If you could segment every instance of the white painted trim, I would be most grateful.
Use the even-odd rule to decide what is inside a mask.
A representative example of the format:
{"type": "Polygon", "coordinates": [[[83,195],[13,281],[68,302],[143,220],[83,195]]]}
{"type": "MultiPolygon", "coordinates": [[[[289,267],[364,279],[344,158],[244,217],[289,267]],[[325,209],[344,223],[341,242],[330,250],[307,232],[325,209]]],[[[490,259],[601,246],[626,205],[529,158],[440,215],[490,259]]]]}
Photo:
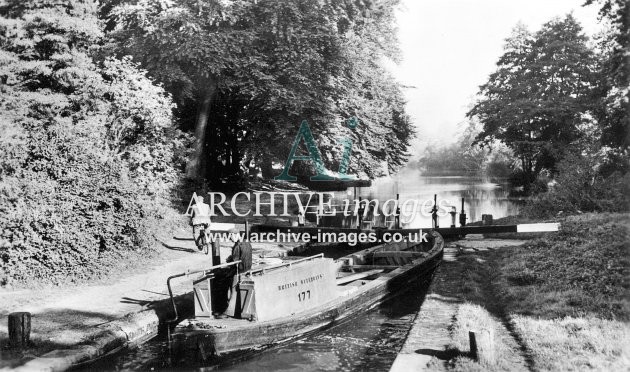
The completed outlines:
{"type": "Polygon", "coordinates": [[[532,224],[521,224],[517,225],[517,233],[528,232],[548,232],[559,231],[560,227],[560,223],[536,223],[532,224]]]}

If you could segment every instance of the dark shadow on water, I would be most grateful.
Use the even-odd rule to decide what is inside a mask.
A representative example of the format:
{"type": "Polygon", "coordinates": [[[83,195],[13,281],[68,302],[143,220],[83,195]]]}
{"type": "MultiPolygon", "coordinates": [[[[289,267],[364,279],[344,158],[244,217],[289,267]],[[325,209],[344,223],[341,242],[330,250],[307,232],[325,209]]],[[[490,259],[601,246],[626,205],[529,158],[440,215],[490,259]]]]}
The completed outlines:
{"type": "MultiPolygon", "coordinates": [[[[417,312],[425,298],[428,287],[427,283],[417,281],[395,296],[374,308],[343,320],[326,329],[315,332],[291,344],[268,348],[265,352],[252,354],[246,359],[241,359],[234,364],[220,366],[204,363],[194,358],[182,360],[179,356],[173,355],[174,360],[181,360],[173,366],[168,353],[168,345],[164,332],[157,338],[135,349],[127,351],[107,361],[95,365],[93,369],[120,370],[221,370],[226,371],[297,370],[314,371],[323,369],[353,371],[376,370],[388,370],[404,342],[417,312]]],[[[129,301],[137,301],[133,299],[125,299],[129,301]]]]}
{"type": "Polygon", "coordinates": [[[353,366],[347,366],[354,371],[377,370],[387,370],[394,361],[400,349],[403,345],[417,313],[425,299],[429,285],[426,281],[418,281],[413,284],[406,290],[399,293],[394,297],[382,303],[379,307],[379,312],[387,318],[379,327],[378,331],[371,338],[368,343],[364,353],[356,356],[358,363],[353,366]]]}

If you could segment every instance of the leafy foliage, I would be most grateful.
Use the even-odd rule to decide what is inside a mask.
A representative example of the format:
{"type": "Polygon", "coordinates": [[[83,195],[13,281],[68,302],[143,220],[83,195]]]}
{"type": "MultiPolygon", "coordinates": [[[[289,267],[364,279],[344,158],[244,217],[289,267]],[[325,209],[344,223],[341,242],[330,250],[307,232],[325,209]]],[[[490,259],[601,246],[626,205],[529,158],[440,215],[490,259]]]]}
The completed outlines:
{"type": "Polygon", "coordinates": [[[418,164],[424,175],[468,175],[481,177],[500,178],[508,178],[512,169],[512,153],[504,144],[497,142],[481,147],[473,144],[476,137],[481,130],[479,123],[471,120],[455,144],[444,147],[431,145],[427,147],[423,156],[419,160],[418,164]]]}
{"type": "MultiPolygon", "coordinates": [[[[112,34],[116,41],[112,48],[121,54],[131,54],[174,95],[182,113],[197,108],[197,117],[181,115],[185,128],[195,128],[197,142],[193,159],[194,176],[206,176],[215,180],[241,174],[244,170],[272,177],[272,165],[284,162],[301,121],[308,119],[328,168],[336,169],[341,157],[340,137],[351,137],[355,145],[349,172],[369,177],[381,175],[388,169],[393,171],[405,162],[407,147],[413,131],[405,111],[400,88],[379,63],[383,57],[396,59],[397,50],[393,25],[396,0],[383,0],[374,2],[332,1],[315,2],[309,1],[174,1],[141,0],[136,2],[123,2],[111,7],[110,18],[116,26],[112,34]],[[359,129],[353,132],[342,125],[352,115],[360,119],[359,129]]],[[[296,163],[296,173],[308,173],[309,166],[296,163]]]]}
{"type": "Polygon", "coordinates": [[[586,212],[621,212],[630,210],[630,174],[623,175],[619,171],[605,178],[596,166],[602,162],[594,157],[570,154],[561,161],[559,166],[561,170],[555,179],[556,184],[546,193],[533,197],[523,209],[522,213],[532,217],[545,218],[554,216],[559,213],[572,214],[586,212]]]}
{"type": "Polygon", "coordinates": [[[102,273],[119,260],[148,251],[152,238],[148,228],[149,219],[156,218],[154,208],[139,195],[149,192],[159,195],[174,184],[185,138],[172,127],[172,103],[163,89],[156,86],[129,60],[104,59],[100,62],[93,60],[102,36],[96,16],[97,3],[91,0],[73,1],[44,1],[10,1],[0,9],[0,70],[2,97],[0,101],[0,223],[2,227],[0,238],[0,285],[35,280],[54,282],[83,279],[102,273]]]}
{"type": "Polygon", "coordinates": [[[621,0],[587,0],[586,5],[597,3],[601,4],[599,16],[610,24],[610,29],[599,41],[602,57],[601,68],[601,82],[597,96],[598,100],[598,106],[595,115],[598,120],[601,133],[601,142],[603,146],[607,146],[607,172],[619,171],[627,172],[630,168],[630,61],[628,57],[630,53],[630,7],[627,1],[621,0]]]}
{"type": "Polygon", "coordinates": [[[588,39],[582,32],[581,27],[570,14],[563,19],[556,19],[545,24],[540,31],[532,34],[521,25],[516,28],[512,37],[507,40],[505,54],[497,61],[498,69],[480,89],[481,99],[468,113],[468,117],[477,117],[485,127],[476,140],[482,144],[495,139],[504,142],[520,160],[522,169],[531,183],[543,169],[555,171],[557,162],[563,157],[565,149],[583,135],[583,128],[589,126],[588,114],[591,110],[593,88],[597,85],[597,67],[594,53],[588,46],[588,39]]]}

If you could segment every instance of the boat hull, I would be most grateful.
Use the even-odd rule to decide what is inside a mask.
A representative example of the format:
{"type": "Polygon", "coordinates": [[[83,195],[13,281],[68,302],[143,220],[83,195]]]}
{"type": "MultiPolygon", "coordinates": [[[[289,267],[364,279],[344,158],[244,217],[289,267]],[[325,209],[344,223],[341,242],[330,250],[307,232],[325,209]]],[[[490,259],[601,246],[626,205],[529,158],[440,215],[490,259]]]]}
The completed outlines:
{"type": "Polygon", "coordinates": [[[224,328],[213,327],[206,329],[201,325],[176,327],[172,336],[172,344],[180,354],[188,355],[192,352],[204,360],[214,357],[224,357],[233,356],[245,351],[256,351],[292,341],[318,330],[341,323],[350,316],[373,308],[389,298],[401,293],[413,283],[420,281],[429,281],[442,258],[443,241],[429,252],[427,257],[413,261],[362,285],[354,293],[343,296],[315,309],[272,321],[256,322],[231,322],[227,320],[224,328]]]}

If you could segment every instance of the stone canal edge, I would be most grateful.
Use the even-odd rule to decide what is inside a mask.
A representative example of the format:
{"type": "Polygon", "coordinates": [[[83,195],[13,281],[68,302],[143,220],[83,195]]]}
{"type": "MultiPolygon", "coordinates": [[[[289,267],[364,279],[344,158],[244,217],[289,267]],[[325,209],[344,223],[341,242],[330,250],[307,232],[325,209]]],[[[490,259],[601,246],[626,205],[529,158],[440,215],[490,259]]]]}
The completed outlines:
{"type": "MultiPolygon", "coordinates": [[[[127,348],[144,343],[155,336],[173,315],[171,303],[166,286],[166,278],[171,275],[206,268],[210,258],[197,250],[187,230],[181,230],[163,244],[165,249],[162,254],[162,260],[140,272],[107,282],[73,288],[54,288],[46,290],[19,290],[0,293],[5,301],[0,302],[0,314],[8,314],[15,311],[27,311],[32,313],[32,329],[31,340],[33,346],[13,358],[4,359],[0,371],[62,371],[88,364],[127,348]]],[[[188,287],[189,277],[173,285],[174,299],[181,319],[192,315],[192,295],[188,287]]],[[[253,244],[255,255],[265,257],[284,256],[300,246],[287,244],[279,247],[268,244],[253,244]]],[[[8,341],[6,317],[0,315],[0,344],[8,341]]],[[[221,246],[221,257],[227,257],[231,252],[231,247],[221,246]]]]}
{"type": "MultiPolygon", "coordinates": [[[[165,306],[170,307],[170,300],[168,304],[162,300],[160,305],[130,312],[123,316],[94,327],[92,332],[85,332],[82,342],[70,344],[65,348],[58,348],[36,357],[16,366],[0,368],[0,371],[63,371],[90,363],[134,345],[142,344],[158,334],[158,330],[165,322],[170,312],[165,310],[165,306]]],[[[448,290],[437,294],[430,291],[416,317],[407,338],[390,371],[427,370],[443,370],[440,355],[449,340],[449,327],[461,301],[455,292],[451,297],[448,290]]],[[[444,268],[451,261],[455,261],[459,248],[451,243],[445,251],[444,262],[435,276],[434,281],[448,282],[448,278],[444,278],[444,268]]],[[[179,309],[186,311],[186,303],[191,301],[185,294],[174,298],[179,309]]],[[[296,247],[286,247],[282,250],[290,250],[296,247]]]]}
{"type": "MultiPolygon", "coordinates": [[[[146,310],[129,314],[121,319],[112,321],[105,325],[99,326],[97,331],[87,336],[90,340],[81,345],[66,349],[57,349],[31,360],[20,366],[12,369],[7,368],[2,370],[25,371],[62,371],[79,366],[84,363],[91,362],[109,354],[114,353],[133,344],[139,344],[157,335],[160,320],[154,310],[146,310]]],[[[183,301],[180,297],[178,305],[183,301]]]]}
{"type": "MultiPolygon", "coordinates": [[[[508,246],[516,246],[524,244],[527,240],[495,239],[485,239],[470,234],[466,239],[449,243],[445,248],[443,263],[437,270],[423,302],[411,326],[404,343],[390,368],[390,372],[425,371],[448,371],[447,363],[451,357],[453,338],[451,334],[451,328],[461,306],[466,302],[461,293],[461,272],[466,269],[464,264],[458,261],[458,255],[463,254],[472,254],[482,251],[499,249],[508,246]]],[[[494,318],[494,324],[498,331],[497,335],[511,350],[504,357],[512,370],[529,371],[527,357],[519,350],[519,346],[501,320],[494,318]]]]}

